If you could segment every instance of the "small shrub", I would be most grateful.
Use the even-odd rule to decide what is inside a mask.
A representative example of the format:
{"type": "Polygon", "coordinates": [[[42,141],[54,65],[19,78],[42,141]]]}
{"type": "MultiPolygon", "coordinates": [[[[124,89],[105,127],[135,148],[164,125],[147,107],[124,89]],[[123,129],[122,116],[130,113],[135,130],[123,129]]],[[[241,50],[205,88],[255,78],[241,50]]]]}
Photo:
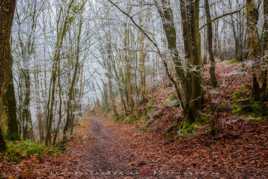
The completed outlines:
{"type": "Polygon", "coordinates": [[[129,124],[133,124],[134,123],[138,120],[136,116],[132,114],[132,115],[127,116],[124,121],[125,122],[129,124]]]}
{"type": "Polygon", "coordinates": [[[242,85],[239,90],[235,91],[232,95],[232,99],[233,101],[237,101],[242,99],[246,96],[248,96],[249,90],[245,85],[242,85]]]}
{"type": "Polygon", "coordinates": [[[166,106],[172,107],[176,107],[180,106],[180,100],[179,102],[178,98],[176,94],[172,94],[164,101],[166,102],[164,102],[166,106]]]}
{"type": "Polygon", "coordinates": [[[178,132],[178,135],[181,136],[185,136],[193,134],[201,127],[209,123],[210,121],[210,119],[208,115],[204,114],[201,114],[199,118],[198,117],[194,123],[189,123],[191,122],[187,121],[182,122],[182,124],[178,132]]]}
{"type": "Polygon", "coordinates": [[[194,123],[191,123],[187,121],[183,122],[183,123],[180,129],[179,130],[179,135],[182,136],[186,136],[190,134],[193,134],[195,130],[194,123]]]}
{"type": "Polygon", "coordinates": [[[239,90],[233,93],[232,98],[232,112],[235,114],[248,114],[255,117],[264,116],[268,115],[267,111],[267,107],[265,107],[264,103],[260,101],[255,101],[252,99],[247,96],[249,96],[248,92],[249,90],[244,86],[242,86],[239,90]]]}

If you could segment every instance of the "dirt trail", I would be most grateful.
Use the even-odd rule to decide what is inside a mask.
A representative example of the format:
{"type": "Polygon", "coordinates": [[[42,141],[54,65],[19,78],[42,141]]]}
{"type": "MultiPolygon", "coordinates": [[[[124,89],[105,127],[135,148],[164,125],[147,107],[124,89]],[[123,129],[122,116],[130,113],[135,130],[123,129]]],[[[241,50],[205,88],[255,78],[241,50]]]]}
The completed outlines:
{"type": "Polygon", "coordinates": [[[130,161],[131,156],[121,144],[118,140],[109,129],[105,127],[100,119],[96,117],[92,117],[91,121],[90,130],[90,134],[89,132],[90,137],[94,139],[89,145],[91,144],[87,153],[86,159],[92,164],[91,172],[94,172],[88,175],[96,175],[101,178],[117,178],[122,175],[130,175],[135,171],[130,168],[128,164],[130,161]]]}

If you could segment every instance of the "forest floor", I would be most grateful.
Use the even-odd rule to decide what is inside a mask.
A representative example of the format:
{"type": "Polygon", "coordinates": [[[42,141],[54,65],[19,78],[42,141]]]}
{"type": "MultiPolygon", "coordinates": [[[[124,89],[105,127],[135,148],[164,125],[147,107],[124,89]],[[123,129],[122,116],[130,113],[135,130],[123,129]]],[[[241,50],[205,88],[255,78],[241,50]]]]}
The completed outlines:
{"type": "MultiPolygon", "coordinates": [[[[6,162],[0,161],[0,173],[3,178],[14,178],[18,177],[27,179],[36,178],[50,178],[48,179],[73,178],[93,178],[135,178],[139,179],[148,178],[221,178],[268,178],[268,124],[267,120],[263,120],[256,122],[244,120],[245,116],[238,116],[233,114],[229,111],[220,111],[217,117],[221,122],[221,129],[219,134],[215,136],[200,132],[195,135],[171,140],[163,135],[164,131],[171,125],[170,119],[180,113],[175,109],[156,103],[155,109],[159,111],[157,117],[161,113],[161,118],[151,124],[149,131],[145,131],[139,125],[120,123],[112,121],[108,117],[101,114],[88,114],[82,122],[77,128],[75,135],[70,141],[64,154],[55,157],[49,156],[39,159],[35,157],[25,160],[18,164],[13,164],[6,162]]],[[[234,65],[223,66],[221,63],[217,68],[221,86],[216,92],[212,90],[210,98],[216,103],[223,103],[228,106],[228,100],[233,92],[240,87],[238,84],[246,84],[248,79],[242,74],[236,70],[238,66],[234,65]]],[[[155,94],[160,99],[166,99],[167,89],[161,91],[157,90],[155,94]]]]}

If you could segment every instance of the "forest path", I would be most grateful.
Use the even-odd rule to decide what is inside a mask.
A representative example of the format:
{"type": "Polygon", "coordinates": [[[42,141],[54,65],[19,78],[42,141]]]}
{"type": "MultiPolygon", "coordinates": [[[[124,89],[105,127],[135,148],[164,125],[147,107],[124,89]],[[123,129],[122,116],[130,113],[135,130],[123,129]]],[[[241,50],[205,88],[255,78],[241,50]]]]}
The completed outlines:
{"type": "Polygon", "coordinates": [[[123,143],[115,136],[112,131],[103,124],[103,119],[95,116],[91,116],[90,122],[89,135],[90,140],[88,146],[89,144],[89,149],[85,157],[82,161],[86,159],[91,165],[91,173],[88,174],[92,177],[95,176],[98,178],[117,178],[122,175],[131,175],[132,170],[128,165],[131,156],[129,152],[125,150],[123,143]]]}

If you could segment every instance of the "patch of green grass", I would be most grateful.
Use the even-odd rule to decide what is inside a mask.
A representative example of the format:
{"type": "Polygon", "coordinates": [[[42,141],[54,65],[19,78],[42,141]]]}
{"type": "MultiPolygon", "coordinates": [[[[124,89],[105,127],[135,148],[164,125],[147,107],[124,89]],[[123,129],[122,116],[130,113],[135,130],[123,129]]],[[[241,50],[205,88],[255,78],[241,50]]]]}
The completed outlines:
{"type": "Polygon", "coordinates": [[[227,60],[227,64],[231,64],[229,65],[233,64],[237,64],[241,62],[235,58],[230,58],[232,59],[227,60]]]}
{"type": "Polygon", "coordinates": [[[23,141],[18,141],[12,142],[8,141],[7,144],[7,149],[4,155],[7,161],[18,162],[23,159],[28,158],[32,156],[42,157],[44,155],[57,155],[61,153],[61,151],[59,148],[55,147],[49,147],[42,144],[39,144],[29,140],[21,140],[23,141]]]}
{"type": "Polygon", "coordinates": [[[131,124],[135,123],[138,119],[136,115],[132,114],[133,115],[126,116],[126,118],[124,120],[125,123],[131,124]]]}

